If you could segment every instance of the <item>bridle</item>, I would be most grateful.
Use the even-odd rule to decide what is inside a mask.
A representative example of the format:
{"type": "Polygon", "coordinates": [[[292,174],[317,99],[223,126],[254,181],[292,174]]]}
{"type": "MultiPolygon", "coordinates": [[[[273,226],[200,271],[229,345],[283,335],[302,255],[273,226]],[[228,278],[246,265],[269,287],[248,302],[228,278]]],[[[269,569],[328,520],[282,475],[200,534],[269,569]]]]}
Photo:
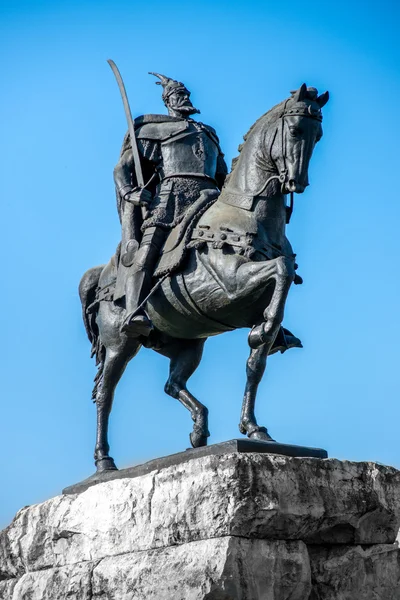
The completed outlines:
{"type": "MultiPolygon", "coordinates": [[[[285,195],[285,191],[284,187],[287,181],[288,171],[287,165],[286,146],[284,142],[284,116],[305,116],[322,122],[322,116],[321,109],[313,109],[311,105],[307,105],[307,110],[298,108],[299,109],[294,108],[287,110],[287,104],[292,99],[288,98],[285,102],[282,112],[278,118],[278,122],[280,121],[275,131],[269,150],[269,155],[271,163],[276,165],[273,160],[271,154],[272,148],[278,133],[278,129],[280,126],[282,159],[283,165],[279,175],[274,175],[268,178],[260,190],[255,196],[260,196],[265,190],[270,181],[278,179],[281,184],[281,191],[282,195],[285,195]]],[[[286,206],[286,224],[289,224],[294,208],[294,191],[289,192],[290,197],[289,206],[286,206]]]]}

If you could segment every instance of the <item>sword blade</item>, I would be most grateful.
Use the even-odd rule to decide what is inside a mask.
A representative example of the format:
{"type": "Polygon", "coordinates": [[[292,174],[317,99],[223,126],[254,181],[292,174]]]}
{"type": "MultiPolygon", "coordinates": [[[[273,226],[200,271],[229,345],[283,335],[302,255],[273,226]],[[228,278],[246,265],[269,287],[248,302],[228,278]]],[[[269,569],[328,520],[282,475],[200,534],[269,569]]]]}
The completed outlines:
{"type": "Polygon", "coordinates": [[[140,187],[144,187],[144,180],[141,166],[139,153],[134,129],[134,125],[125,87],[119,70],[115,63],[110,59],[107,60],[115,76],[121,94],[126,118],[128,126],[128,130],[130,135],[136,176],[137,182],[140,187]]]}

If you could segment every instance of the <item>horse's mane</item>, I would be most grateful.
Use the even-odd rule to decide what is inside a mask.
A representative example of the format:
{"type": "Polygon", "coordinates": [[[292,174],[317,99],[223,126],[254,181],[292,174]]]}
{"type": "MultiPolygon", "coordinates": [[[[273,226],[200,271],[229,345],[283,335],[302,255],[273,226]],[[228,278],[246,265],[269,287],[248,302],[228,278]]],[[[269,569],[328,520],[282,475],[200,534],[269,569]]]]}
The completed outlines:
{"type": "Polygon", "coordinates": [[[233,158],[231,164],[231,172],[233,171],[240,157],[240,153],[242,150],[247,139],[251,133],[261,121],[264,121],[266,125],[268,125],[276,121],[279,117],[282,111],[287,100],[284,100],[275,106],[265,113],[252,125],[248,131],[243,137],[243,142],[238,147],[239,155],[233,158]]]}

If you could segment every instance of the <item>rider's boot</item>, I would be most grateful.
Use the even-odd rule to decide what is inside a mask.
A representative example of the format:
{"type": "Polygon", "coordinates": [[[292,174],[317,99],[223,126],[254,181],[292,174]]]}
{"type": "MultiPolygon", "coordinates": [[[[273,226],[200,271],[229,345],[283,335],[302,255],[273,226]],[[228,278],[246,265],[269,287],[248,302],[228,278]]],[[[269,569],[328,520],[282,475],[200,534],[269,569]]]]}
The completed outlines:
{"type": "Polygon", "coordinates": [[[146,296],[150,293],[152,285],[152,277],[166,234],[164,230],[158,227],[150,227],[145,232],[141,244],[136,254],[132,268],[132,272],[128,275],[125,286],[126,310],[127,314],[121,326],[121,331],[131,337],[148,336],[153,328],[151,321],[146,314],[143,308],[138,309],[139,305],[145,300],[146,296]]]}
{"type": "Polygon", "coordinates": [[[132,274],[127,278],[126,287],[126,316],[121,327],[121,331],[131,337],[137,337],[142,335],[147,337],[153,329],[153,325],[143,309],[138,309],[138,307],[151,290],[151,276],[145,268],[132,274]]]}

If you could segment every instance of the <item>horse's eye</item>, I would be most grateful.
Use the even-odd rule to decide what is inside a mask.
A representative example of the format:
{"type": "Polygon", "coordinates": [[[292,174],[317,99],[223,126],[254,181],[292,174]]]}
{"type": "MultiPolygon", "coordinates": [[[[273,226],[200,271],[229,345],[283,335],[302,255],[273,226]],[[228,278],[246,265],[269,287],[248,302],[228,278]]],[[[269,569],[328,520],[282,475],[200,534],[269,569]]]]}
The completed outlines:
{"type": "Polygon", "coordinates": [[[289,127],[290,132],[292,136],[296,137],[300,136],[303,132],[304,131],[300,128],[295,126],[290,126],[292,127],[289,127]]]}

